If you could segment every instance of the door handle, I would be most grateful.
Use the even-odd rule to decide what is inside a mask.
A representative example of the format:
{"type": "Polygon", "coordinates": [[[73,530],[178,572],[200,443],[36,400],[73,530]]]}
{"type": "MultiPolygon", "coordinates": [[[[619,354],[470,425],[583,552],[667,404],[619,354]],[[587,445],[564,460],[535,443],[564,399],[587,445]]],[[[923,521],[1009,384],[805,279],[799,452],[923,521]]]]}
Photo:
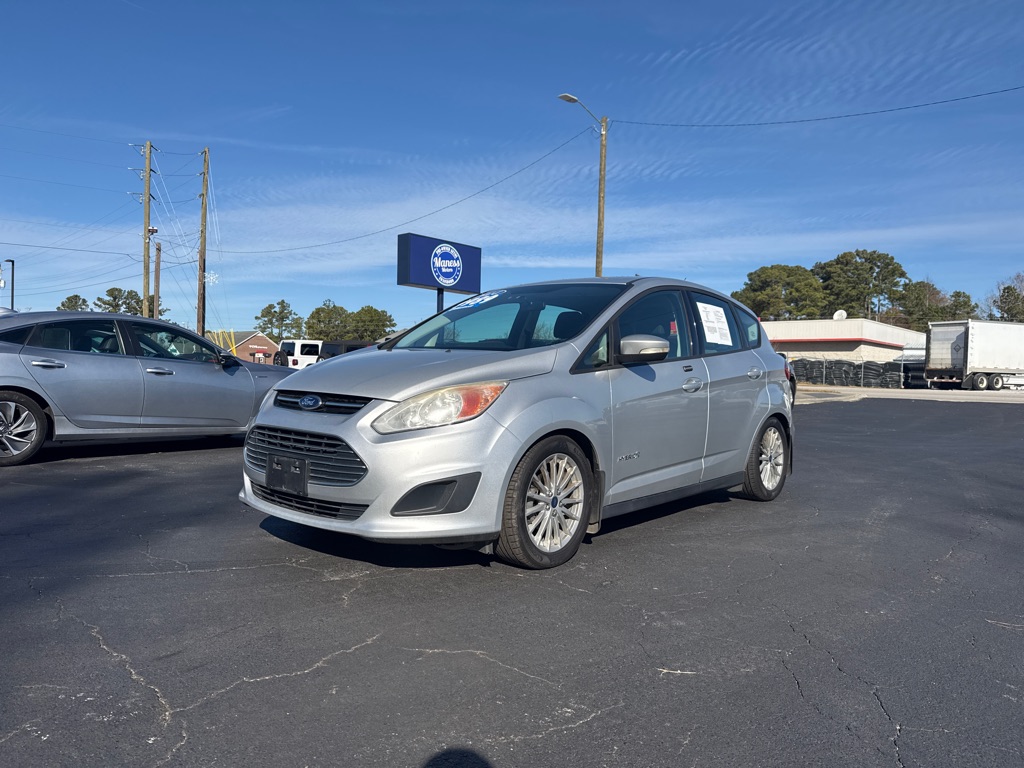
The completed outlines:
{"type": "Polygon", "coordinates": [[[30,365],[37,367],[52,369],[62,368],[66,368],[66,363],[52,359],[42,359],[40,360],[32,360],[30,365]]]}
{"type": "Polygon", "coordinates": [[[683,382],[682,389],[690,394],[698,391],[703,387],[704,382],[698,378],[694,377],[690,377],[683,382]]]}
{"type": "Polygon", "coordinates": [[[173,375],[174,371],[164,368],[146,368],[146,373],[163,376],[168,375],[173,375]]]}
{"type": "Polygon", "coordinates": [[[747,377],[753,380],[759,379],[763,375],[764,371],[755,367],[751,367],[747,372],[747,377]]]}

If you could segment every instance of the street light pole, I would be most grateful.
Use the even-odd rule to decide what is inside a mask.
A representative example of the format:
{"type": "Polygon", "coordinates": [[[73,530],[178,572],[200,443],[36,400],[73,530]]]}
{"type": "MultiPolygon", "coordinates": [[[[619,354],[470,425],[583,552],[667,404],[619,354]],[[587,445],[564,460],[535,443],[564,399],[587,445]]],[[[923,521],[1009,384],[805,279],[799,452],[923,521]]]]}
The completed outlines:
{"type": "Polygon", "coordinates": [[[15,307],[14,303],[15,289],[15,285],[14,281],[15,275],[15,260],[11,259],[5,259],[5,263],[11,263],[10,290],[10,307],[13,312],[15,307]]]}
{"type": "Polygon", "coordinates": [[[602,277],[603,269],[604,214],[606,167],[606,156],[608,121],[607,117],[599,118],[576,97],[567,93],[562,93],[558,98],[569,103],[579,104],[600,126],[600,148],[597,235],[595,265],[595,276],[602,277]]]}

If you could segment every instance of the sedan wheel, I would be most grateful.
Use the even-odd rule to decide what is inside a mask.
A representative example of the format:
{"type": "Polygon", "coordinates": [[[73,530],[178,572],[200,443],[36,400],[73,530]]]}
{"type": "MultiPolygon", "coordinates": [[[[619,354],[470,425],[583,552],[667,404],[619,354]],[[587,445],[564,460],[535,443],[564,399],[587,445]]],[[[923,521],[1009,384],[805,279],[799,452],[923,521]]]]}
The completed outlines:
{"type": "Polygon", "coordinates": [[[514,564],[535,569],[553,567],[568,561],[577,551],[588,527],[589,511],[595,493],[593,476],[589,462],[577,444],[568,438],[557,436],[542,441],[529,450],[513,473],[506,495],[501,533],[497,545],[498,556],[514,564]]]}
{"type": "Polygon", "coordinates": [[[781,491],[788,473],[789,452],[787,446],[785,433],[777,419],[771,418],[766,423],[753,447],[747,463],[743,487],[745,495],[756,500],[768,501],[777,497],[781,491]]]}
{"type": "Polygon", "coordinates": [[[0,391],[0,466],[12,466],[26,461],[34,455],[42,445],[46,436],[46,418],[39,406],[31,399],[17,392],[0,391]]]}

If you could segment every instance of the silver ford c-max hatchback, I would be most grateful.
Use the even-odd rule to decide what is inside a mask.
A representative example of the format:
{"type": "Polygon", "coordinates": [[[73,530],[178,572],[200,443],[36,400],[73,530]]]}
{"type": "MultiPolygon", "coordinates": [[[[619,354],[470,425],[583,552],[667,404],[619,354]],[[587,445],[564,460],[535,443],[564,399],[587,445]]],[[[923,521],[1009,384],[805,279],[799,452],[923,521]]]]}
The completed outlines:
{"type": "Polygon", "coordinates": [[[791,469],[793,434],[792,403],[783,360],[772,349],[755,315],[725,295],[692,283],[668,279],[613,277],[548,282],[494,290],[469,298],[379,346],[342,355],[294,373],[269,392],[246,436],[242,500],[256,510],[295,522],[379,541],[474,546],[529,569],[557,566],[574,556],[586,532],[596,533],[603,519],[708,490],[737,487],[759,501],[777,498],[791,469]]]}

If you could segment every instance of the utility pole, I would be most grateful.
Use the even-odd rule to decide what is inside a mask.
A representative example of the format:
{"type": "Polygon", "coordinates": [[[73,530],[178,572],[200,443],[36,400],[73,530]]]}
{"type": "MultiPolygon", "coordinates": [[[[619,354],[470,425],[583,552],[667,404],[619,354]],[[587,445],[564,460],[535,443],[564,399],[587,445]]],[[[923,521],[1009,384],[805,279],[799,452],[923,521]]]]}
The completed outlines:
{"type": "Polygon", "coordinates": [[[161,244],[158,240],[155,245],[154,289],[153,294],[153,315],[156,319],[160,317],[160,275],[161,253],[161,244]]]}
{"type": "Polygon", "coordinates": [[[148,299],[150,291],[150,203],[151,165],[152,145],[151,141],[147,140],[144,149],[144,169],[143,176],[144,188],[142,201],[144,206],[143,247],[143,296],[142,309],[143,317],[149,317],[148,308],[148,299]]]}
{"type": "Polygon", "coordinates": [[[206,247],[207,209],[209,178],[209,146],[203,150],[204,158],[203,179],[201,197],[201,209],[200,236],[198,250],[198,284],[197,307],[197,333],[201,336],[205,336],[206,292],[206,247]]]}

